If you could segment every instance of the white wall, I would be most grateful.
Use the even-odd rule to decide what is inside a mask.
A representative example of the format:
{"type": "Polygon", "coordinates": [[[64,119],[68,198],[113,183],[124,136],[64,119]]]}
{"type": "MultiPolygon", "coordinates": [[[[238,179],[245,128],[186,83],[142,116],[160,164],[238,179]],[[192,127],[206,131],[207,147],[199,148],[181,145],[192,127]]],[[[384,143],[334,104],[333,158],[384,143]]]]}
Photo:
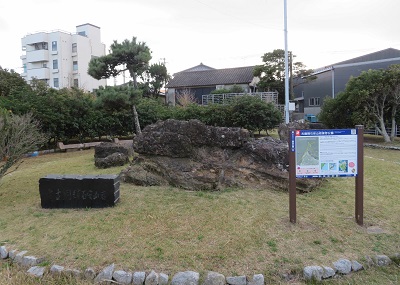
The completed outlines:
{"type": "Polygon", "coordinates": [[[74,79],[78,79],[79,84],[78,87],[89,91],[106,85],[106,80],[96,80],[87,74],[88,65],[92,56],[101,56],[105,55],[105,45],[100,42],[100,28],[90,24],[77,26],[77,32],[85,32],[86,36],[58,31],[47,33],[42,32],[25,36],[22,40],[22,46],[26,48],[26,55],[20,56],[27,69],[26,73],[21,74],[29,83],[32,76],[40,75],[42,79],[46,79],[49,86],[54,87],[54,78],[58,78],[59,82],[59,88],[68,88],[74,86],[74,79]],[[36,51],[33,44],[43,41],[47,42],[48,49],[36,51]],[[52,42],[57,40],[57,51],[52,51],[52,42]],[[77,42],[77,52],[72,54],[72,44],[77,42]],[[78,70],[74,72],[73,67],[73,61],[78,61],[78,70]],[[53,60],[58,60],[58,69],[53,70],[53,60]],[[46,70],[43,69],[43,64],[47,65],[46,70]]]}

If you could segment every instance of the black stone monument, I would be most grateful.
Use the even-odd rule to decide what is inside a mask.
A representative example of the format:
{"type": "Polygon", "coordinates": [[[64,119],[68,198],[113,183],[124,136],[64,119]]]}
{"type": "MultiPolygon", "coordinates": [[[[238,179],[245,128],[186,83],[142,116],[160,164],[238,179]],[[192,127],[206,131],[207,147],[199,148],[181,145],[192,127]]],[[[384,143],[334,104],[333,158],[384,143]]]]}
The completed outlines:
{"type": "Polygon", "coordinates": [[[120,181],[119,175],[59,175],[51,174],[39,179],[39,189],[41,200],[41,204],[42,208],[95,208],[110,207],[115,205],[119,201],[120,193],[119,191],[120,181]]]}

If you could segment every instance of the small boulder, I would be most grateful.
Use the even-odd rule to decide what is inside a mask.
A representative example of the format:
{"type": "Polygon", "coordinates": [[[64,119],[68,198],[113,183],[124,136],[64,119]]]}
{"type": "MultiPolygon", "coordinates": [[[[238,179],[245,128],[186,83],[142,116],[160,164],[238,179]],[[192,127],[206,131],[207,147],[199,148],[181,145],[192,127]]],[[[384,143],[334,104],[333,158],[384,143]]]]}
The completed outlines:
{"type": "Polygon", "coordinates": [[[111,282],[115,266],[114,263],[106,267],[98,274],[94,280],[95,283],[108,284],[111,282]]]}
{"type": "Polygon", "coordinates": [[[159,276],[153,269],[148,275],[145,280],[145,285],[158,285],[159,280],[159,276]]]}
{"type": "Polygon", "coordinates": [[[7,259],[9,255],[8,249],[4,246],[0,246],[0,258],[3,259],[7,259]]]}
{"type": "Polygon", "coordinates": [[[108,168],[118,166],[122,166],[128,163],[129,162],[129,158],[125,154],[119,153],[114,153],[104,158],[95,158],[95,166],[99,168],[108,168]]]}
{"type": "Polygon", "coordinates": [[[364,268],[362,264],[361,264],[357,261],[356,260],[352,260],[351,262],[352,266],[352,270],[356,272],[357,271],[359,271],[363,269],[364,268]]]}
{"type": "Polygon", "coordinates": [[[224,275],[221,274],[216,272],[210,272],[212,271],[208,272],[206,277],[203,283],[203,285],[224,285],[226,284],[226,280],[224,275]]]}
{"type": "Polygon", "coordinates": [[[95,146],[95,152],[94,157],[97,158],[104,158],[114,153],[121,153],[127,155],[125,156],[129,156],[132,154],[132,150],[126,146],[117,143],[103,142],[95,146]]]}
{"type": "Polygon", "coordinates": [[[333,277],[335,274],[335,270],[330,267],[323,266],[323,272],[322,279],[327,279],[333,277]]]}
{"type": "Polygon", "coordinates": [[[386,266],[391,264],[392,262],[390,258],[388,256],[384,255],[376,255],[373,259],[375,264],[378,266],[386,266]]]}
{"type": "Polygon", "coordinates": [[[160,273],[159,276],[159,281],[158,285],[167,285],[169,280],[169,276],[168,275],[164,273],[160,273]]]}
{"type": "Polygon", "coordinates": [[[119,283],[120,284],[131,284],[132,280],[132,274],[128,272],[122,270],[118,270],[113,273],[113,279],[119,283]]]}
{"type": "Polygon", "coordinates": [[[230,277],[226,277],[226,282],[231,285],[245,285],[247,284],[247,280],[246,276],[242,275],[243,276],[236,276],[230,277]]]}
{"type": "Polygon", "coordinates": [[[334,269],[340,274],[348,274],[351,272],[352,266],[351,262],[349,260],[345,259],[340,259],[332,264],[334,264],[334,269]]]}
{"type": "Polygon", "coordinates": [[[145,281],[146,275],[146,273],[144,272],[134,272],[133,275],[133,282],[131,282],[135,285],[143,285],[145,281]]]}
{"type": "Polygon", "coordinates": [[[303,270],[303,274],[305,279],[308,280],[312,280],[321,281],[324,271],[322,267],[320,266],[306,266],[303,270]]]}
{"type": "Polygon", "coordinates": [[[21,263],[22,266],[27,267],[31,267],[39,264],[44,261],[44,258],[39,258],[32,256],[23,256],[21,263]]]}
{"type": "Polygon", "coordinates": [[[87,268],[84,272],[84,278],[87,280],[94,280],[96,276],[96,273],[94,269],[92,268],[87,268]]]}
{"type": "Polygon", "coordinates": [[[24,256],[28,251],[20,251],[22,252],[18,252],[15,256],[14,260],[13,261],[18,264],[21,265],[22,265],[22,261],[24,256]]]}
{"type": "Polygon", "coordinates": [[[64,273],[64,275],[72,277],[80,278],[82,276],[82,272],[80,270],[74,269],[65,269],[63,273],[64,273]]]}
{"type": "Polygon", "coordinates": [[[174,275],[171,282],[171,285],[198,285],[199,281],[199,273],[191,271],[186,271],[184,272],[179,272],[174,275]]]}
{"type": "Polygon", "coordinates": [[[257,274],[253,275],[252,281],[251,279],[248,284],[249,285],[264,285],[264,275],[262,274],[257,274]]]}
{"type": "Polygon", "coordinates": [[[9,258],[14,261],[15,258],[18,253],[18,250],[13,249],[15,250],[10,250],[8,254],[9,258]]]}
{"type": "Polygon", "coordinates": [[[35,267],[31,267],[27,272],[29,274],[35,277],[39,278],[43,277],[46,267],[38,266],[33,266],[35,267]]]}
{"type": "Polygon", "coordinates": [[[50,269],[50,273],[53,275],[61,275],[64,270],[64,267],[62,266],[56,265],[52,265],[50,269]]]}
{"type": "Polygon", "coordinates": [[[107,143],[105,142],[95,146],[95,152],[94,156],[95,160],[95,166],[99,168],[108,168],[116,166],[121,166],[129,162],[129,157],[132,153],[132,150],[126,146],[120,144],[114,143],[107,143]]]}

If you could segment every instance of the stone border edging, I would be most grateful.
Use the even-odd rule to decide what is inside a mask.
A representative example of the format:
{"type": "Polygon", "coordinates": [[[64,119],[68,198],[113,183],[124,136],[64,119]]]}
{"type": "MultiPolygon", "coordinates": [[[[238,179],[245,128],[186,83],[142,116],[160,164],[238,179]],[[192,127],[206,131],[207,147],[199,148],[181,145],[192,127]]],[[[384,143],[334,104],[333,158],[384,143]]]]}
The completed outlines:
{"type": "Polygon", "coordinates": [[[380,145],[376,144],[364,143],[364,147],[366,147],[378,149],[396,150],[400,150],[400,147],[394,146],[390,146],[380,145]]]}
{"type": "MultiPolygon", "coordinates": [[[[28,251],[19,251],[15,249],[8,250],[6,246],[0,246],[0,258],[4,260],[8,259],[22,267],[28,268],[27,273],[32,276],[39,278],[43,277],[46,272],[54,276],[63,274],[64,275],[92,281],[96,284],[109,284],[114,283],[123,284],[146,285],[199,285],[200,274],[193,271],[178,272],[174,275],[169,284],[169,276],[164,273],[157,273],[153,270],[146,275],[146,272],[129,272],[121,270],[115,270],[114,263],[106,267],[101,271],[97,273],[93,268],[87,268],[84,272],[74,269],[67,269],[62,266],[53,264],[50,268],[41,265],[46,259],[27,255],[28,251]]],[[[391,259],[385,255],[378,255],[371,257],[365,256],[367,267],[355,260],[341,259],[333,263],[333,267],[323,266],[306,266],[303,270],[303,276],[305,280],[315,280],[320,281],[331,278],[337,275],[345,275],[351,272],[355,272],[375,266],[386,266],[394,263],[399,264],[400,258],[400,253],[395,253],[391,259]]],[[[205,277],[202,285],[265,285],[264,274],[254,274],[251,280],[246,275],[236,276],[230,276],[226,277],[220,273],[209,271],[205,277]]],[[[294,277],[286,274],[281,276],[289,281],[294,277]]]]}

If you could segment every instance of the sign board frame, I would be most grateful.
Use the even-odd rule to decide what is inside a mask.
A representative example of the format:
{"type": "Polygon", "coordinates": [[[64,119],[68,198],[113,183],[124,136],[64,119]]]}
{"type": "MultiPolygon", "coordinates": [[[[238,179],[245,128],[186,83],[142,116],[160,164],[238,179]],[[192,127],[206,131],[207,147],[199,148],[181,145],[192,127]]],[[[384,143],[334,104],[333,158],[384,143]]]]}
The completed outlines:
{"type": "Polygon", "coordinates": [[[288,138],[289,150],[289,218],[292,223],[296,223],[296,178],[302,178],[349,177],[355,177],[355,217],[357,224],[363,225],[363,180],[364,182],[363,139],[364,129],[362,125],[358,125],[353,129],[319,130],[300,130],[290,129],[288,138]],[[331,164],[332,169],[323,170],[321,162],[331,164]],[[302,143],[301,154],[297,153],[297,143],[302,143]],[[301,160],[302,165],[296,165],[296,155],[302,155],[302,157],[297,156],[297,160],[301,160]],[[304,140],[298,137],[306,138],[304,140]],[[310,151],[314,153],[311,156],[310,151]],[[341,162],[341,167],[338,166],[341,162]]]}

